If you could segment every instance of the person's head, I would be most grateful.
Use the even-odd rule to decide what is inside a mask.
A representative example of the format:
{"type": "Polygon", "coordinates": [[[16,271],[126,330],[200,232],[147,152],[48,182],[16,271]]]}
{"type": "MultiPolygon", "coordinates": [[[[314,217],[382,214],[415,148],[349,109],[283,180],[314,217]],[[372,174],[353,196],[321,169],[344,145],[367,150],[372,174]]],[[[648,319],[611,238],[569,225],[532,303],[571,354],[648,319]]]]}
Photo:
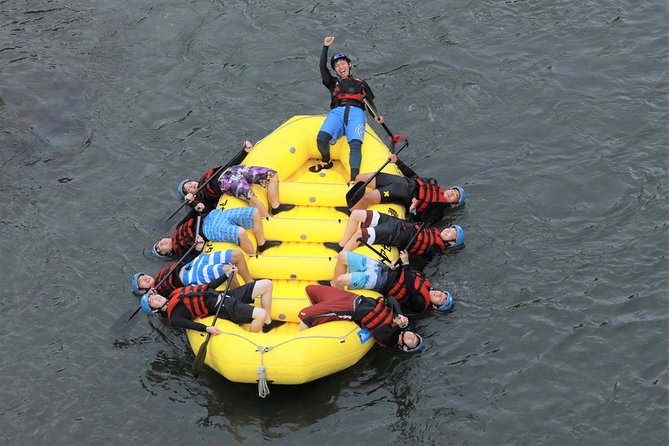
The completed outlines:
{"type": "Polygon", "coordinates": [[[458,225],[454,225],[444,229],[440,234],[443,241],[447,243],[449,247],[453,248],[461,246],[464,242],[464,230],[458,225]]]}
{"type": "Polygon", "coordinates": [[[449,292],[440,290],[433,289],[429,291],[431,304],[433,309],[439,311],[446,312],[451,310],[453,306],[453,297],[449,292]]]}
{"type": "Polygon", "coordinates": [[[463,188],[459,186],[452,186],[444,191],[444,197],[446,202],[452,207],[458,207],[462,206],[465,202],[466,194],[463,188]]]}
{"type": "Polygon", "coordinates": [[[332,68],[340,78],[345,79],[350,75],[351,67],[351,61],[348,55],[344,53],[339,52],[334,54],[331,58],[330,63],[332,68]]]}
{"type": "Polygon", "coordinates": [[[151,251],[151,255],[155,257],[164,258],[169,258],[172,254],[173,247],[172,238],[167,237],[161,239],[152,247],[151,251]]]}
{"type": "Polygon", "coordinates": [[[421,336],[416,333],[407,330],[401,332],[398,338],[398,348],[405,352],[409,353],[413,353],[422,350],[423,346],[423,341],[421,336]]]}
{"type": "Polygon", "coordinates": [[[134,274],[131,282],[133,293],[139,295],[145,293],[152,288],[155,282],[154,278],[142,272],[137,272],[139,273],[134,274]]]}
{"type": "Polygon", "coordinates": [[[197,181],[190,179],[185,179],[179,183],[178,190],[179,196],[183,199],[187,193],[195,194],[199,186],[197,181]]]}
{"type": "Polygon", "coordinates": [[[163,309],[167,304],[167,299],[159,294],[152,291],[146,293],[141,297],[140,302],[140,307],[146,314],[151,315],[163,309]]]}

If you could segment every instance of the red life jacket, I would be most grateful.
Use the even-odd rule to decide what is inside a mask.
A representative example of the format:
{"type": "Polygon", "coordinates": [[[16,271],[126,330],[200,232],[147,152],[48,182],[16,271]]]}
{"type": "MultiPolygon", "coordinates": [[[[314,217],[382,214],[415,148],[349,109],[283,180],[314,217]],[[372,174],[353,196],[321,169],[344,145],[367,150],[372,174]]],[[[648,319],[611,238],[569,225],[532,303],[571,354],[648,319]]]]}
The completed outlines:
{"type": "Polygon", "coordinates": [[[195,242],[195,224],[197,220],[196,218],[191,218],[175,229],[172,239],[172,252],[174,256],[180,256],[188,250],[195,242]]]}
{"type": "MultiPolygon", "coordinates": [[[[168,296],[176,289],[184,286],[184,285],[179,277],[179,271],[181,267],[177,266],[169,277],[163,281],[159,288],[158,286],[156,290],[160,295],[164,296],[168,296]]],[[[155,283],[161,282],[166,275],[174,264],[171,264],[160,271],[156,274],[155,278],[155,283]]]]}
{"type": "MultiPolygon", "coordinates": [[[[405,282],[406,278],[403,270],[402,270],[398,279],[388,293],[389,295],[394,296],[402,306],[408,299],[407,287],[405,282]]],[[[416,272],[414,275],[414,287],[425,300],[425,308],[427,308],[431,301],[429,292],[431,288],[431,282],[420,273],[416,272]]]]}
{"type": "MultiPolygon", "coordinates": [[[[219,199],[222,194],[221,191],[219,181],[220,175],[219,178],[213,178],[198,192],[197,196],[200,200],[205,201],[212,202],[219,199]]],[[[217,166],[210,169],[204,173],[198,181],[198,185],[200,186],[209,180],[222,166],[217,166]]]]}
{"type": "Polygon", "coordinates": [[[363,328],[366,328],[371,331],[385,325],[389,325],[393,323],[393,312],[385,303],[382,299],[378,299],[375,307],[361,319],[360,324],[363,328]]]}
{"type": "Polygon", "coordinates": [[[170,299],[168,303],[167,314],[170,320],[173,309],[180,303],[183,304],[191,315],[190,319],[192,320],[196,318],[210,315],[205,305],[205,296],[210,293],[208,292],[207,285],[198,285],[196,286],[188,286],[176,289],[170,295],[170,299]]]}
{"type": "MultiPolygon", "coordinates": [[[[445,243],[441,237],[441,232],[438,228],[433,227],[429,228],[423,228],[423,230],[419,232],[413,244],[409,249],[409,253],[417,255],[424,255],[432,246],[437,245],[442,251],[446,249],[445,243]]],[[[420,226],[415,224],[414,228],[417,232],[420,226]]]]}
{"type": "Polygon", "coordinates": [[[336,106],[348,104],[351,105],[355,105],[364,109],[364,105],[363,98],[365,94],[365,91],[361,80],[349,76],[347,79],[338,81],[333,91],[333,94],[336,98],[336,106]]]}
{"type": "Polygon", "coordinates": [[[416,209],[418,213],[422,213],[430,203],[435,202],[442,203],[446,203],[446,200],[444,196],[444,190],[437,184],[436,180],[432,179],[426,181],[420,178],[415,178],[416,184],[417,184],[416,209]]]}

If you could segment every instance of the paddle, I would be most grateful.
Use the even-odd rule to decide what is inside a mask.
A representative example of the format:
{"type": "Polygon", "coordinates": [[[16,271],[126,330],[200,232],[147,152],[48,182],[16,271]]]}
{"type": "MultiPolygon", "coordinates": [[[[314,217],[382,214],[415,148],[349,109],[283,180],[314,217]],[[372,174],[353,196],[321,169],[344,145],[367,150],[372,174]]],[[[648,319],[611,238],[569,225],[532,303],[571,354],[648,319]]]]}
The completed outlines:
{"type": "MultiPolygon", "coordinates": [[[[206,356],[208,344],[212,334],[208,332],[206,338],[204,342],[201,346],[196,357],[192,367],[192,372],[195,378],[197,378],[204,364],[206,356]]],[[[215,324],[219,316],[220,310],[223,306],[223,302],[225,297],[226,296],[235,273],[233,271],[230,277],[229,277],[224,291],[221,296],[221,299],[219,304],[213,321],[211,326],[215,326],[215,324]]]]}
{"type": "MultiPolygon", "coordinates": [[[[391,138],[391,147],[394,149],[399,141],[406,141],[405,144],[409,144],[407,138],[403,135],[394,135],[390,130],[384,122],[382,126],[387,133],[391,138]]],[[[377,112],[371,104],[367,99],[363,97],[363,101],[375,119],[379,116],[377,112]]]]}
{"type": "MultiPolygon", "coordinates": [[[[347,193],[346,198],[347,205],[349,209],[353,207],[364,195],[366,186],[391,162],[391,158],[388,158],[388,160],[369,178],[364,182],[360,181],[355,183],[347,193]]],[[[408,146],[408,140],[405,140],[405,142],[399,150],[395,154],[399,154],[404,148],[408,146]]]]}
{"type": "Polygon", "coordinates": [[[134,309],[130,309],[123,313],[114,323],[110,328],[109,332],[113,335],[117,337],[123,337],[136,325],[139,318],[140,312],[141,307],[134,309]]]}
{"type": "MultiPolygon", "coordinates": [[[[138,321],[141,308],[139,305],[136,309],[130,309],[123,313],[111,326],[109,332],[114,336],[119,337],[123,337],[132,330],[138,321]]],[[[174,270],[192,251],[196,247],[197,243],[196,241],[171,268],[167,274],[153,288],[157,288],[172,274],[174,270]]],[[[199,233],[201,215],[198,213],[195,238],[196,240],[199,233]]]]}
{"type": "MultiPolygon", "coordinates": [[[[168,211],[157,219],[155,223],[155,226],[158,231],[163,232],[167,231],[172,225],[172,221],[177,214],[181,211],[188,202],[184,201],[175,208],[168,209],[168,211]]],[[[232,165],[238,158],[242,157],[246,149],[242,147],[242,150],[226,164],[220,168],[202,184],[201,183],[193,195],[197,195],[210,181],[232,165]]]]}
{"type": "Polygon", "coordinates": [[[362,242],[362,238],[359,238],[356,240],[365,246],[380,257],[381,257],[383,262],[391,263],[392,261],[388,258],[386,254],[378,250],[371,245],[363,241],[362,242]]]}

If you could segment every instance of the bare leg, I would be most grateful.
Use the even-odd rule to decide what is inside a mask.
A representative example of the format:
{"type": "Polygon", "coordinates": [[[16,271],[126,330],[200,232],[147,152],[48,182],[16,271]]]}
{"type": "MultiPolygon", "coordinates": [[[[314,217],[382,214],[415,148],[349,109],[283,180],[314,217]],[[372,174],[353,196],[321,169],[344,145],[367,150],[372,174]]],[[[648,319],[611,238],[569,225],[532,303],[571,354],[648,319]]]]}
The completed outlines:
{"type": "Polygon", "coordinates": [[[253,320],[252,320],[249,331],[255,333],[260,332],[263,326],[268,315],[266,310],[259,308],[254,308],[252,315],[253,320]]]}
{"type": "Polygon", "coordinates": [[[301,331],[305,330],[309,328],[304,322],[300,321],[299,326],[299,330],[301,331]]]}
{"type": "Polygon", "coordinates": [[[264,205],[255,195],[251,195],[251,196],[249,200],[249,204],[254,207],[258,210],[261,218],[266,218],[270,217],[270,215],[264,205]]]}
{"type": "Polygon", "coordinates": [[[266,314],[265,320],[263,322],[264,324],[268,324],[272,322],[271,315],[271,304],[273,285],[271,280],[267,279],[261,279],[254,283],[253,293],[253,297],[260,296],[261,300],[261,307],[265,310],[266,314]]]}
{"type": "Polygon", "coordinates": [[[359,225],[365,221],[366,217],[366,210],[354,210],[351,214],[347,223],[345,230],[339,244],[342,248],[349,242],[352,236],[357,230],[359,225]]]}
{"type": "Polygon", "coordinates": [[[333,288],[342,289],[343,289],[347,286],[352,282],[352,275],[348,273],[344,274],[342,274],[337,277],[333,280],[333,288]]]}
{"type": "Polygon", "coordinates": [[[380,192],[376,189],[372,190],[372,191],[365,193],[361,199],[351,208],[351,211],[361,209],[365,209],[369,206],[373,204],[379,204],[381,201],[381,197],[380,192]]]}
{"type": "Polygon", "coordinates": [[[279,183],[278,174],[273,174],[269,179],[267,187],[267,195],[269,204],[271,208],[276,208],[280,205],[279,194],[279,183]]]}
{"type": "Polygon", "coordinates": [[[243,279],[245,283],[250,283],[253,279],[250,274],[248,268],[245,258],[244,254],[239,250],[233,250],[232,253],[231,260],[235,265],[238,269],[239,274],[243,279]]]}
{"type": "Polygon", "coordinates": [[[254,212],[253,217],[253,226],[252,231],[255,237],[258,246],[265,244],[264,229],[262,219],[260,212],[254,212]]]}
{"type": "Polygon", "coordinates": [[[359,231],[356,231],[343,248],[342,252],[348,252],[352,251],[360,246],[361,246],[361,242],[358,242],[358,239],[362,237],[362,233],[361,230],[357,230],[359,231]]]}
{"type": "Polygon", "coordinates": [[[239,245],[245,253],[251,254],[255,254],[255,249],[253,244],[250,239],[245,229],[239,226],[238,233],[239,245]]]}
{"type": "Polygon", "coordinates": [[[333,278],[330,285],[334,288],[338,288],[342,289],[344,287],[337,286],[337,282],[340,276],[345,274],[348,268],[348,261],[347,256],[345,252],[342,252],[338,254],[336,265],[334,269],[333,278]]]}

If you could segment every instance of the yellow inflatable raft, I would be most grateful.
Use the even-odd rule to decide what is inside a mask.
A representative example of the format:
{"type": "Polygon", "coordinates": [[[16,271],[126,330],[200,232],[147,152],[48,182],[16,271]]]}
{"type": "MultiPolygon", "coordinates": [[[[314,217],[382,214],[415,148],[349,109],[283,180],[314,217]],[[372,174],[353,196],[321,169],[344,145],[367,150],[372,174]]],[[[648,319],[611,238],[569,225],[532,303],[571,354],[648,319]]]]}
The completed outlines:
{"type": "MultiPolygon", "coordinates": [[[[224,333],[211,337],[205,363],[232,382],[259,383],[259,394],[264,397],[268,392],[267,384],[302,384],[334,373],[354,365],[371,349],[374,343],[366,330],[362,330],[355,323],[342,321],[324,324],[299,332],[298,312],[310,304],[305,292],[306,285],[332,279],[337,253],[321,244],[326,241],[336,242],[341,238],[348,219],[348,215],[334,208],[346,206],[347,181],[350,175],[348,162],[349,148],[345,138],[341,138],[331,149],[331,156],[336,165],[331,169],[313,173],[307,169],[321,159],[316,144],[316,136],[324,120],[324,116],[295,116],[257,143],[243,164],[264,166],[277,170],[280,181],[279,190],[281,203],[296,204],[294,209],[283,212],[263,223],[267,240],[282,240],[282,244],[259,255],[247,256],[247,262],[253,278],[268,278],[273,280],[272,319],[288,322],[268,333],[250,333],[247,326],[240,326],[220,318],[215,325],[224,333]]],[[[368,124],[362,148],[361,172],[375,172],[388,158],[389,150],[368,124]]],[[[193,351],[197,353],[205,338],[205,333],[189,330],[188,337],[193,351]]],[[[219,203],[221,209],[248,206],[244,201],[228,196],[222,196],[219,203]]],[[[404,208],[396,205],[378,205],[372,209],[404,217],[404,208]]],[[[239,249],[236,245],[208,242],[206,252],[224,249],[239,249]]],[[[267,205],[265,188],[253,185],[254,193],[267,205]]],[[[384,172],[402,175],[393,163],[386,165],[384,172]]],[[[360,251],[375,258],[373,251],[363,247],[360,251]]],[[[397,250],[385,251],[392,258],[397,258],[397,250]]],[[[208,325],[212,323],[213,316],[200,321],[208,325]]],[[[378,297],[373,291],[363,291],[367,296],[378,297]]]]}

